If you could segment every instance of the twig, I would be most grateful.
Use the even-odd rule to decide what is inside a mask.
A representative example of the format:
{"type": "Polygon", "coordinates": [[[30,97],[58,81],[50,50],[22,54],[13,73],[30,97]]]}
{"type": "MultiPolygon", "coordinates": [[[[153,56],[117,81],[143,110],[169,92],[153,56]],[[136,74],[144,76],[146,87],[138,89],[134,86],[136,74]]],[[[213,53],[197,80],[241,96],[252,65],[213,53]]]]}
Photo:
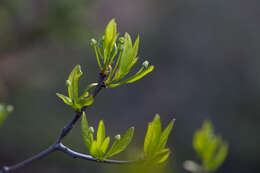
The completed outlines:
{"type": "MultiPolygon", "coordinates": [[[[107,159],[103,161],[101,161],[97,159],[92,157],[92,156],[79,153],[72,150],[63,145],[61,142],[69,133],[73,128],[76,123],[79,119],[81,117],[82,113],[86,111],[87,107],[85,105],[80,111],[76,112],[74,116],[70,122],[62,129],[62,131],[54,144],[50,146],[45,150],[40,153],[21,162],[17,164],[10,166],[3,166],[1,170],[0,168],[0,173],[8,173],[15,170],[26,166],[33,162],[33,161],[38,160],[42,158],[55,151],[61,151],[73,157],[73,158],[77,158],[92,161],[105,163],[122,164],[128,163],[132,163],[135,161],[127,161],[109,160],[107,159]]],[[[101,73],[100,73],[99,77],[99,81],[97,86],[94,91],[93,96],[94,97],[96,97],[100,91],[104,88],[105,88],[105,84],[104,82],[107,76],[101,73]]]]}
{"type": "Polygon", "coordinates": [[[124,164],[133,163],[137,161],[129,161],[115,160],[111,160],[107,159],[103,160],[102,161],[92,157],[91,155],[87,155],[80,153],[77,152],[72,150],[65,146],[61,143],[60,143],[58,147],[58,151],[59,150],[73,157],[73,158],[77,158],[91,161],[104,163],[117,164],[124,164]]]}

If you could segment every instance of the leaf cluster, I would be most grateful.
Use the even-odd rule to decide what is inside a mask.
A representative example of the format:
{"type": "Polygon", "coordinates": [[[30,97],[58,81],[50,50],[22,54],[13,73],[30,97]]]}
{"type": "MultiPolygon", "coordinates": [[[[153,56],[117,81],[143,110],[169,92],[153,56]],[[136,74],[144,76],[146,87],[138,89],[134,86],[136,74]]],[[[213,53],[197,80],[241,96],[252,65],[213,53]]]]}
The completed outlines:
{"type": "Polygon", "coordinates": [[[106,137],[106,132],[104,122],[101,120],[99,123],[97,132],[96,137],[96,139],[94,139],[94,129],[93,127],[89,127],[87,119],[85,113],[83,113],[81,123],[81,131],[83,140],[90,153],[91,156],[98,159],[102,161],[109,157],[113,156],[120,153],[120,152],[124,151],[131,141],[134,133],[134,127],[129,128],[122,137],[119,134],[115,136],[115,139],[111,147],[109,149],[110,137],[106,137]]]}
{"type": "MultiPolygon", "coordinates": [[[[124,33],[124,37],[118,38],[116,23],[113,18],[108,24],[105,30],[103,37],[98,41],[94,39],[90,40],[96,54],[98,65],[100,69],[100,76],[102,76],[102,80],[97,83],[92,83],[86,87],[82,94],[79,95],[78,87],[79,79],[83,74],[80,65],[75,65],[66,82],[68,92],[68,96],[57,93],[57,96],[63,100],[65,104],[70,105],[76,112],[81,112],[83,107],[93,104],[95,94],[99,86],[111,88],[125,84],[134,82],[140,79],[149,73],[154,69],[154,65],[149,65],[149,61],[144,61],[140,70],[133,75],[128,77],[129,72],[139,59],[137,56],[139,47],[139,35],[136,39],[134,43],[132,43],[132,39],[128,33],[124,33]],[[95,91],[93,95],[89,91],[95,87],[95,91]]],[[[83,110],[81,125],[81,132],[85,145],[88,149],[91,156],[101,161],[120,153],[120,152],[124,151],[131,141],[134,133],[134,127],[129,128],[123,135],[116,135],[111,147],[109,147],[110,141],[110,137],[106,136],[106,132],[104,122],[100,120],[95,137],[94,136],[94,128],[88,125],[88,122],[85,114],[83,110]]],[[[144,143],[144,157],[140,160],[143,160],[147,163],[162,163],[170,156],[170,150],[165,147],[170,133],[174,124],[174,120],[172,120],[164,130],[162,130],[160,116],[156,115],[153,121],[149,123],[147,132],[144,143]]]]}
{"type": "Polygon", "coordinates": [[[144,142],[144,159],[149,163],[161,163],[167,160],[170,154],[170,150],[169,148],[165,148],[168,140],[168,137],[174,125],[175,120],[171,120],[170,122],[164,130],[162,130],[162,127],[160,118],[159,114],[156,114],[152,122],[149,123],[144,142]]]}
{"type": "Polygon", "coordinates": [[[197,130],[194,135],[193,142],[193,147],[201,160],[202,164],[202,169],[206,171],[207,172],[213,172],[217,170],[222,164],[224,161],[227,155],[228,151],[228,144],[224,141],[223,141],[221,136],[214,133],[214,130],[212,125],[210,121],[204,121],[202,128],[197,130]]]}
{"type": "Polygon", "coordinates": [[[102,73],[107,74],[108,77],[105,83],[107,87],[113,88],[121,85],[134,82],[140,79],[152,71],[153,71],[154,67],[153,65],[149,65],[149,61],[144,61],[140,70],[130,77],[126,77],[129,73],[132,68],[137,62],[139,58],[137,57],[138,53],[139,45],[139,35],[136,39],[134,43],[132,43],[131,36],[127,33],[124,34],[124,36],[118,39],[119,35],[117,32],[117,24],[113,18],[108,24],[105,30],[105,32],[101,39],[97,41],[95,39],[91,39],[91,44],[93,47],[96,54],[98,65],[102,73]]]}
{"type": "Polygon", "coordinates": [[[90,93],[89,95],[89,90],[98,85],[97,83],[93,83],[87,86],[84,91],[82,95],[79,98],[78,93],[78,85],[79,79],[83,74],[81,70],[81,66],[80,65],[76,65],[73,69],[69,76],[67,81],[66,82],[68,92],[68,96],[63,95],[58,93],[55,94],[64,101],[64,103],[72,107],[74,110],[78,111],[84,106],[88,106],[92,104],[94,100],[93,96],[90,93]]]}

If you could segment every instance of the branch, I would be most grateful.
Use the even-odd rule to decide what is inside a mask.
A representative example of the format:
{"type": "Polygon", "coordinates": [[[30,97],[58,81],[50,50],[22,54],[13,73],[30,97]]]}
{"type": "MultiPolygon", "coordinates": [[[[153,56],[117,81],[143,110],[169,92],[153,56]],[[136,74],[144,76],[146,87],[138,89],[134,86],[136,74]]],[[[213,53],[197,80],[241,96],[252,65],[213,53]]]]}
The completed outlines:
{"type": "MultiPolygon", "coordinates": [[[[1,170],[0,168],[0,173],[8,173],[15,170],[26,166],[33,162],[33,161],[38,160],[42,158],[55,151],[61,151],[73,157],[73,158],[77,158],[92,161],[105,163],[120,164],[132,163],[136,161],[127,161],[109,160],[107,159],[103,161],[101,161],[89,155],[82,154],[74,151],[68,148],[61,143],[62,140],[67,136],[81,116],[83,112],[85,112],[88,106],[84,106],[80,111],[76,112],[74,116],[70,122],[64,127],[61,133],[54,144],[50,146],[46,149],[40,153],[17,164],[10,166],[3,166],[1,170]]],[[[104,88],[105,88],[105,84],[104,82],[107,76],[101,73],[99,75],[99,80],[98,84],[93,93],[93,97],[96,97],[100,91],[104,88]]]]}
{"type": "Polygon", "coordinates": [[[91,155],[87,155],[80,153],[77,152],[72,150],[65,146],[64,146],[61,142],[57,148],[59,150],[69,155],[74,158],[77,158],[91,161],[103,163],[116,164],[123,164],[134,163],[137,161],[128,161],[116,160],[112,160],[106,159],[102,161],[92,157],[91,155]]]}

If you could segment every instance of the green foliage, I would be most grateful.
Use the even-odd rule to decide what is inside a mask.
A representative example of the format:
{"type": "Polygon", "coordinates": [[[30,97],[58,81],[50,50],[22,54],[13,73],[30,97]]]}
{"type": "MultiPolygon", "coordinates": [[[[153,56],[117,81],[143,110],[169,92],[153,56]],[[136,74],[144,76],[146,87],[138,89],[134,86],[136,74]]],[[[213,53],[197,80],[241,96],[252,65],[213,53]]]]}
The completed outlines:
{"type": "Polygon", "coordinates": [[[148,128],[146,134],[146,136],[144,142],[144,157],[147,162],[152,163],[162,163],[167,160],[170,154],[170,150],[167,148],[164,147],[166,146],[168,139],[168,137],[173,127],[175,120],[170,121],[170,122],[164,130],[162,131],[160,116],[157,113],[156,115],[153,120],[153,121],[148,124],[148,128]]]}
{"type": "MultiPolygon", "coordinates": [[[[193,142],[193,147],[201,160],[202,164],[201,169],[207,172],[213,172],[215,171],[221,166],[225,159],[227,155],[228,151],[228,144],[224,141],[223,141],[221,136],[214,133],[214,130],[212,125],[210,121],[204,121],[204,122],[201,129],[197,130],[194,135],[193,142]]],[[[195,167],[199,168],[196,163],[192,163],[190,162],[189,161],[190,165],[197,165],[193,167],[195,167]]]]}
{"type": "Polygon", "coordinates": [[[5,106],[7,105],[0,104],[0,126],[7,117],[13,110],[13,106],[9,105],[5,106]]]}
{"type": "Polygon", "coordinates": [[[109,145],[110,141],[110,137],[106,137],[105,126],[102,120],[99,122],[98,131],[97,129],[96,141],[93,136],[94,132],[94,131],[93,127],[88,127],[88,122],[85,113],[83,113],[81,121],[81,129],[83,140],[91,155],[92,156],[102,161],[109,157],[113,156],[123,151],[124,151],[131,141],[134,133],[134,129],[133,127],[129,128],[125,134],[121,137],[119,136],[121,135],[116,135],[115,140],[110,149],[108,150],[109,145]]]}
{"type": "Polygon", "coordinates": [[[132,68],[138,60],[137,56],[139,47],[139,35],[133,45],[131,37],[128,33],[123,34],[125,36],[118,39],[119,34],[117,32],[117,28],[116,23],[113,18],[108,24],[105,30],[103,37],[98,41],[91,39],[91,44],[93,47],[96,54],[97,61],[100,69],[103,74],[109,75],[105,83],[107,87],[113,88],[123,84],[132,83],[140,79],[149,73],[154,69],[154,66],[150,65],[148,61],[144,62],[141,68],[137,73],[130,77],[126,77],[129,73],[132,68]]]}
{"type": "Polygon", "coordinates": [[[98,85],[96,84],[98,83],[93,83],[87,86],[83,93],[79,98],[78,95],[78,84],[79,78],[83,75],[80,65],[76,65],[70,74],[68,79],[66,82],[69,96],[65,96],[61,94],[57,93],[57,96],[63,100],[65,104],[69,105],[70,106],[75,110],[78,111],[84,106],[88,106],[92,104],[94,100],[93,96],[89,94],[89,90],[98,85]]]}

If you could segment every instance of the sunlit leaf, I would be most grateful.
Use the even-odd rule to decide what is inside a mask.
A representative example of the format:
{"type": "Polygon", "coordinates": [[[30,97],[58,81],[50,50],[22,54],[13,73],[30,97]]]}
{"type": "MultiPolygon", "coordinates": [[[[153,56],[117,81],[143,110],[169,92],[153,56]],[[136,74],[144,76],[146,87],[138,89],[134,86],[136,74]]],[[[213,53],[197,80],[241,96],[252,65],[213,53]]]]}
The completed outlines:
{"type": "Polygon", "coordinates": [[[149,73],[153,71],[154,67],[153,65],[147,67],[147,64],[150,64],[146,61],[145,61],[142,66],[140,70],[134,75],[120,82],[116,83],[109,84],[108,87],[112,88],[115,87],[128,83],[132,83],[142,78],[148,74],[149,73]]]}
{"type": "Polygon", "coordinates": [[[164,149],[168,140],[168,137],[172,130],[175,120],[172,120],[163,131],[161,135],[160,140],[158,146],[159,149],[164,149]]]}
{"type": "Polygon", "coordinates": [[[81,106],[79,107],[88,106],[92,104],[93,104],[94,100],[93,96],[90,96],[85,98],[81,98],[78,100],[78,104],[81,106]]]}
{"type": "Polygon", "coordinates": [[[160,140],[161,134],[161,124],[160,117],[157,113],[156,115],[151,123],[149,123],[144,143],[144,150],[145,154],[149,155],[153,155],[156,151],[160,140]]]}
{"type": "Polygon", "coordinates": [[[105,138],[105,126],[103,121],[101,120],[99,123],[98,129],[97,132],[97,143],[98,149],[100,147],[103,142],[105,138]]]}
{"type": "Polygon", "coordinates": [[[111,147],[107,153],[105,157],[110,157],[119,153],[123,151],[124,151],[131,141],[134,133],[134,127],[130,127],[132,128],[128,129],[126,133],[118,140],[114,141],[113,145],[111,147]]]}
{"type": "Polygon", "coordinates": [[[98,158],[99,156],[99,154],[97,148],[98,148],[97,145],[97,141],[94,140],[91,144],[90,148],[90,152],[91,156],[95,157],[93,158],[98,158]]]}
{"type": "Polygon", "coordinates": [[[82,73],[80,65],[76,65],[70,74],[68,80],[70,82],[66,82],[70,84],[68,84],[68,88],[69,98],[75,103],[73,104],[77,103],[78,99],[78,82],[80,77],[81,77],[83,73],[82,73]]]}
{"type": "Polygon", "coordinates": [[[165,149],[163,149],[156,152],[149,160],[150,164],[151,163],[159,164],[165,162],[168,158],[170,154],[170,150],[167,148],[165,149]]]}
{"type": "Polygon", "coordinates": [[[89,135],[89,131],[88,122],[84,111],[82,116],[81,123],[81,131],[83,140],[87,148],[90,149],[91,143],[90,137],[89,135]]]}
{"type": "Polygon", "coordinates": [[[73,103],[72,100],[68,97],[58,93],[56,93],[57,96],[63,100],[65,104],[70,105],[70,106],[74,104],[73,103]]]}
{"type": "Polygon", "coordinates": [[[108,137],[106,137],[102,144],[100,148],[103,155],[105,154],[108,148],[110,142],[110,138],[108,137]]]}
{"type": "Polygon", "coordinates": [[[80,97],[81,98],[88,97],[89,96],[89,92],[90,90],[98,85],[98,83],[92,83],[88,85],[85,89],[83,93],[80,97]]]}

